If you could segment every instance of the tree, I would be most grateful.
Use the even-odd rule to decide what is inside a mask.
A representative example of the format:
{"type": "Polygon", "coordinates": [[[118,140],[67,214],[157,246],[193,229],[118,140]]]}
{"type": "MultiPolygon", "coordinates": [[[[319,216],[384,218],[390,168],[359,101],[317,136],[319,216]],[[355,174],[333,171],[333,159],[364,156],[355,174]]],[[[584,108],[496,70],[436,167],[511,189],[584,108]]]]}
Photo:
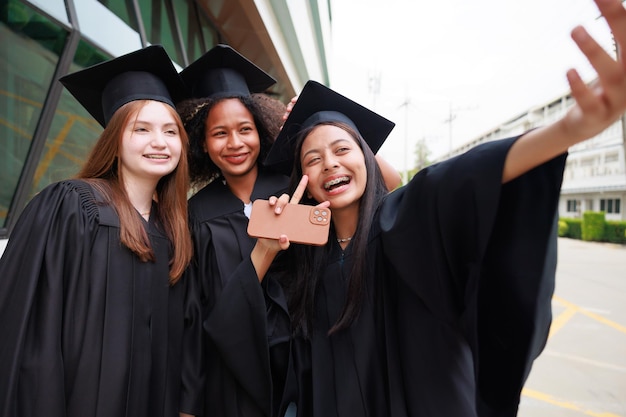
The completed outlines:
{"type": "Polygon", "coordinates": [[[425,138],[420,139],[415,145],[414,152],[414,166],[409,172],[408,178],[411,178],[418,172],[422,169],[432,164],[433,163],[429,159],[431,152],[426,143],[425,138]]]}

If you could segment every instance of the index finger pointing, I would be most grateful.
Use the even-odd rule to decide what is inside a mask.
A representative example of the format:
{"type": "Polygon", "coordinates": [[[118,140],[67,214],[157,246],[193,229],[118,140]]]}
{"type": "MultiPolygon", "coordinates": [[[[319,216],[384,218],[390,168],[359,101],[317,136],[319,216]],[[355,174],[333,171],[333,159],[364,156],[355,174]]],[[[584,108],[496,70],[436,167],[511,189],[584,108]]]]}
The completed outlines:
{"type": "Polygon", "coordinates": [[[298,204],[304,194],[308,181],[308,177],[307,175],[303,175],[290,200],[291,205],[292,204],[298,204]]]}

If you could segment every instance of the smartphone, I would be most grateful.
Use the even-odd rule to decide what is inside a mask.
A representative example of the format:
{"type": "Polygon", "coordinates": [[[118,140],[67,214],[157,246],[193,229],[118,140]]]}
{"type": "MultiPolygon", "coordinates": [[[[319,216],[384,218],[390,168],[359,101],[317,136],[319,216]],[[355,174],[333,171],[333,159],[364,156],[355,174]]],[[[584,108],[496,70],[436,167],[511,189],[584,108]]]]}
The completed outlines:
{"type": "Polygon", "coordinates": [[[260,199],[253,202],[252,208],[247,231],[250,236],[277,239],[284,233],[291,242],[320,246],[325,245],[328,240],[331,214],[330,209],[298,204],[287,204],[280,215],[275,214],[274,207],[269,205],[269,201],[260,199]]]}

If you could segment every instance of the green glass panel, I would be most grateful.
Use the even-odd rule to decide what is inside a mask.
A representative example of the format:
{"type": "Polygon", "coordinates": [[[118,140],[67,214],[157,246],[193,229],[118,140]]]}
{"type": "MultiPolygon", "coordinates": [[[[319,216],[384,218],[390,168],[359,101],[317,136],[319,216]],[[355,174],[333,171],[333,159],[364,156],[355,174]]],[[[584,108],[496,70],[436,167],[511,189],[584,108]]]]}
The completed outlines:
{"type": "Polygon", "coordinates": [[[175,19],[166,4],[166,0],[139,0],[141,18],[144,24],[147,40],[151,44],[161,44],[170,56],[172,60],[180,64],[184,62],[181,52],[175,37],[175,19]]]}
{"type": "MultiPolygon", "coordinates": [[[[200,22],[203,37],[205,46],[207,51],[213,47],[219,43],[219,35],[217,31],[213,26],[209,19],[201,12],[199,12],[198,15],[200,22]]],[[[194,59],[199,57],[201,54],[194,57],[194,59]]],[[[202,53],[206,52],[204,50],[202,53]]]]}
{"type": "Polygon", "coordinates": [[[136,31],[139,31],[132,5],[132,1],[120,0],[97,0],[102,4],[110,10],[132,28],[136,31]]]}
{"type": "MultiPolygon", "coordinates": [[[[176,18],[177,18],[181,29],[182,43],[187,50],[186,52],[188,57],[194,56],[203,49],[201,35],[200,31],[199,31],[197,18],[193,15],[194,11],[193,3],[191,6],[187,0],[179,0],[173,2],[176,18]]],[[[183,62],[179,62],[184,68],[183,62]]]]}
{"type": "Polygon", "coordinates": [[[206,19],[201,11],[196,10],[195,4],[188,0],[173,1],[175,9],[176,17],[178,18],[181,29],[183,41],[189,61],[192,62],[203,54],[216,44],[217,33],[213,28],[210,22],[206,19]]]}
{"type": "Polygon", "coordinates": [[[67,38],[66,31],[18,0],[6,0],[0,6],[0,82],[0,225],[4,226],[9,207],[31,145],[31,140],[37,125],[48,90],[63,46],[67,38]]]}
{"type": "MultiPolygon", "coordinates": [[[[35,174],[31,191],[31,196],[49,184],[57,181],[75,176],[78,172],[103,129],[99,124],[65,88],[63,92],[49,131],[44,149],[35,174]]],[[[69,72],[74,72],[112,58],[81,39],[69,72]]]]}

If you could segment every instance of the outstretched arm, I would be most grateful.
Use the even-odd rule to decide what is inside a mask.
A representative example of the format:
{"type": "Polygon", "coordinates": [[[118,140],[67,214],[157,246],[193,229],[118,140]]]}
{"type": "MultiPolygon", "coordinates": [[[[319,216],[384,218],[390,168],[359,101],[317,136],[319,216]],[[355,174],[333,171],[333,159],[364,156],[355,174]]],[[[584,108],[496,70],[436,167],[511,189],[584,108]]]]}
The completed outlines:
{"type": "Polygon", "coordinates": [[[616,121],[626,110],[626,68],[623,58],[626,45],[626,12],[620,0],[594,0],[611,29],[620,54],[616,60],[610,56],[587,32],[583,27],[576,27],[572,32],[571,36],[597,73],[597,79],[590,85],[586,85],[574,69],[568,71],[567,76],[572,96],[576,102],[563,118],[552,124],[532,131],[521,137],[511,148],[505,161],[502,180],[503,184],[510,181],[541,164],[567,151],[569,147],[597,135],[616,121]]]}

